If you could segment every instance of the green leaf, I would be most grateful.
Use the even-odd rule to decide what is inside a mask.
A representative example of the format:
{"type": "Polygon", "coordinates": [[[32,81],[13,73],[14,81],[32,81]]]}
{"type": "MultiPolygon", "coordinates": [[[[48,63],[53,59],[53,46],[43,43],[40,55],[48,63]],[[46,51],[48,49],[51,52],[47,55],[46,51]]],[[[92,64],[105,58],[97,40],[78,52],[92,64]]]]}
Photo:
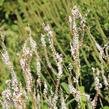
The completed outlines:
{"type": "Polygon", "coordinates": [[[84,86],[80,86],[79,89],[81,93],[84,93],[84,86]]]}
{"type": "Polygon", "coordinates": [[[66,93],[70,93],[69,88],[67,83],[63,82],[62,81],[61,85],[66,92],[66,93]]]}
{"type": "Polygon", "coordinates": [[[44,104],[42,107],[42,109],[48,109],[48,106],[44,104]]]}
{"type": "Polygon", "coordinates": [[[109,109],[109,106],[105,106],[101,108],[99,109],[109,109]]]}
{"type": "Polygon", "coordinates": [[[5,0],[0,0],[0,6],[2,6],[4,1],[5,0]]]}
{"type": "Polygon", "coordinates": [[[83,96],[81,98],[81,105],[82,109],[85,109],[86,102],[86,98],[87,97],[83,96]]]}
{"type": "Polygon", "coordinates": [[[41,109],[48,109],[48,103],[47,105],[46,101],[41,100],[41,109]]]}
{"type": "Polygon", "coordinates": [[[87,102],[88,109],[93,109],[93,108],[90,102],[87,102]]]}

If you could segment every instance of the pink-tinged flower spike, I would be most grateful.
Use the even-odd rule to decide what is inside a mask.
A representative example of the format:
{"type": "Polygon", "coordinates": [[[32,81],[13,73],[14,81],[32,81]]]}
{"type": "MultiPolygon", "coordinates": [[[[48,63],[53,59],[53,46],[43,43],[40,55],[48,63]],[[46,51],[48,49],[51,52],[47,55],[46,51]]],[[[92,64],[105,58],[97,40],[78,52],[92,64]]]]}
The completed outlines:
{"type": "Polygon", "coordinates": [[[63,59],[62,61],[62,55],[57,53],[56,55],[57,61],[58,73],[58,79],[59,77],[60,79],[63,72],[62,63],[63,59]]]}
{"type": "Polygon", "coordinates": [[[78,6],[74,6],[74,8],[70,11],[72,12],[72,16],[69,16],[69,24],[72,35],[72,38],[73,36],[71,43],[70,41],[71,53],[74,63],[74,70],[76,75],[76,79],[78,80],[80,75],[80,65],[79,52],[81,44],[82,39],[83,39],[84,34],[85,22],[84,24],[85,20],[82,16],[78,8],[76,7],[78,6]]]}
{"type": "Polygon", "coordinates": [[[72,33],[72,27],[73,29],[72,25],[73,26],[72,22],[73,24],[72,18],[73,17],[69,16],[69,25],[71,33],[72,33]]]}
{"type": "Polygon", "coordinates": [[[11,74],[12,80],[11,79],[12,88],[15,92],[19,92],[19,88],[18,81],[16,76],[16,72],[14,70],[13,64],[10,59],[8,52],[4,43],[4,37],[5,37],[3,33],[1,33],[2,40],[1,44],[2,48],[1,56],[2,54],[2,59],[7,66],[10,74],[11,74]]]}
{"type": "Polygon", "coordinates": [[[99,69],[92,68],[94,77],[95,84],[95,88],[96,92],[95,96],[92,102],[91,103],[93,107],[93,109],[95,109],[97,104],[98,98],[98,97],[100,94],[100,88],[102,88],[102,85],[99,80],[99,76],[100,72],[99,69]]]}
{"type": "MultiPolygon", "coordinates": [[[[104,50],[103,47],[101,47],[95,40],[95,43],[96,47],[99,52],[99,59],[101,62],[101,64],[103,63],[103,59],[105,56],[104,50]]],[[[107,79],[104,74],[104,70],[103,65],[101,65],[101,71],[102,77],[104,82],[105,88],[106,86],[107,90],[109,85],[107,79]]]]}
{"type": "Polygon", "coordinates": [[[12,106],[14,105],[14,104],[11,92],[10,87],[11,84],[11,80],[7,80],[6,82],[7,86],[6,88],[2,93],[2,99],[3,97],[2,103],[3,107],[2,105],[3,109],[8,109],[12,106]]]}
{"type": "Polygon", "coordinates": [[[78,79],[80,75],[79,68],[80,70],[80,66],[79,53],[79,46],[80,48],[79,39],[79,35],[78,31],[75,20],[73,22],[73,29],[72,27],[73,37],[71,44],[70,42],[71,50],[71,54],[72,56],[76,67],[75,68],[76,78],[78,79]]]}
{"type": "Polygon", "coordinates": [[[27,47],[27,44],[29,40],[28,38],[25,42],[22,53],[22,58],[20,60],[20,64],[24,74],[24,77],[26,81],[26,87],[28,92],[31,92],[32,90],[32,78],[30,66],[30,62],[32,57],[33,51],[29,48],[31,47],[27,47]]]}
{"type": "Polygon", "coordinates": [[[80,12],[78,8],[76,7],[78,6],[74,6],[72,10],[72,15],[74,19],[80,19],[82,17],[80,12]]]}
{"type": "Polygon", "coordinates": [[[99,58],[101,62],[104,56],[104,51],[102,47],[95,41],[95,43],[96,47],[99,52],[99,58]]]}
{"type": "MultiPolygon", "coordinates": [[[[11,74],[12,80],[12,85],[14,90],[15,88],[15,87],[18,88],[15,86],[18,86],[18,83],[15,71],[14,70],[13,65],[10,60],[8,53],[5,46],[4,45],[1,55],[2,53],[2,59],[7,66],[11,74]]],[[[16,90],[17,90],[18,89],[16,89],[16,90]]]]}

